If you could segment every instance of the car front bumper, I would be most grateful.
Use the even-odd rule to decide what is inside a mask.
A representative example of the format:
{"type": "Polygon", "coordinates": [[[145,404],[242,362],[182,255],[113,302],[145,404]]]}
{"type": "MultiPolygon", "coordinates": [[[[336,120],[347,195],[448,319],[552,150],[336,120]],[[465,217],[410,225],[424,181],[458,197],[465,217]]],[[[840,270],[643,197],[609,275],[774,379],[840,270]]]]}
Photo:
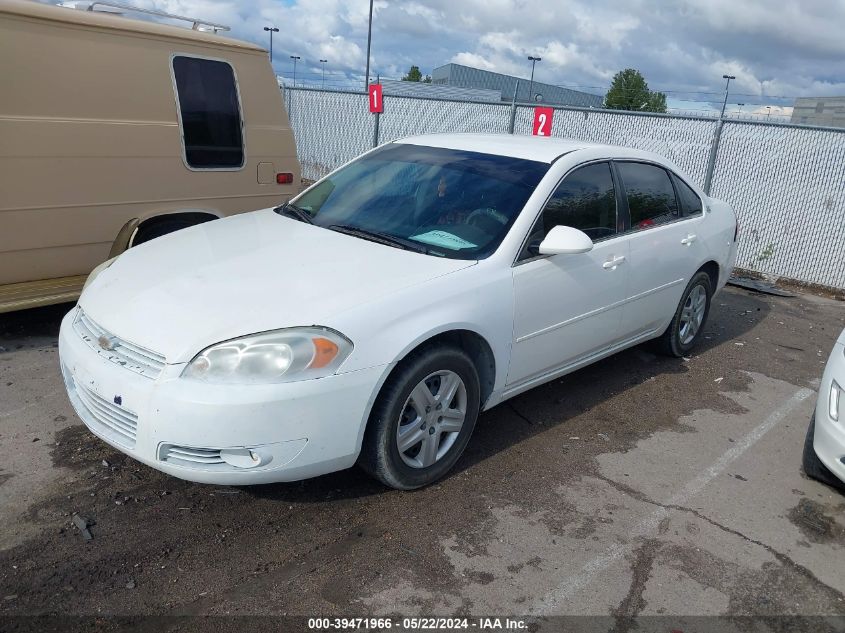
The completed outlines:
{"type": "Polygon", "coordinates": [[[845,331],[835,345],[828,361],[821,381],[815,414],[815,428],[813,442],[814,449],[821,462],[839,479],[845,483],[845,392],[840,393],[838,409],[838,421],[833,418],[830,411],[830,395],[834,381],[841,387],[845,387],[845,331]]]}
{"type": "Polygon", "coordinates": [[[136,460],[171,475],[187,480],[222,485],[244,485],[299,480],[347,468],[356,462],[369,409],[386,367],[380,366],[314,380],[268,385],[211,385],[179,377],[185,364],[167,365],[156,379],[134,373],[93,350],[72,327],[76,308],[63,319],[59,340],[60,363],[69,398],[78,416],[95,435],[136,460]]]}

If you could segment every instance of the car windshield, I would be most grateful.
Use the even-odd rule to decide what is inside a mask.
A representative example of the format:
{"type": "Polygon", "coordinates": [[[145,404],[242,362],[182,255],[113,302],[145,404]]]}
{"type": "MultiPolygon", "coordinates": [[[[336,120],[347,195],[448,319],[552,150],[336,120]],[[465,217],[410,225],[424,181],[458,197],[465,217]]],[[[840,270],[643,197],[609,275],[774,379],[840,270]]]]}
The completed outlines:
{"type": "Polygon", "coordinates": [[[293,201],[292,205],[279,207],[278,212],[327,228],[390,245],[457,259],[481,259],[492,254],[501,242],[536,186],[549,168],[547,163],[467,151],[405,144],[388,144],[339,170],[293,201]]]}

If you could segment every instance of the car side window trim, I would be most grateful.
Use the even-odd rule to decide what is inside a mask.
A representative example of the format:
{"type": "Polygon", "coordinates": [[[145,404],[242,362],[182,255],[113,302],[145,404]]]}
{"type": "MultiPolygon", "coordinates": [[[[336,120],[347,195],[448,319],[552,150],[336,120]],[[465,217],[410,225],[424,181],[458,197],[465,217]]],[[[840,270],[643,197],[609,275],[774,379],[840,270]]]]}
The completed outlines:
{"type": "MultiPolygon", "coordinates": [[[[679,213],[679,217],[669,221],[635,230],[631,225],[630,211],[627,201],[627,190],[624,189],[624,185],[620,174],[618,179],[622,189],[626,221],[626,225],[624,235],[629,235],[657,229],[686,221],[698,219],[703,216],[704,204],[702,199],[702,213],[690,216],[685,216],[681,215],[682,209],[680,200],[675,183],[674,178],[678,176],[670,169],[659,163],[651,161],[639,159],[613,159],[614,174],[617,174],[617,168],[619,163],[635,163],[653,166],[662,169],[668,176],[672,187],[679,213]]],[[[698,196],[694,189],[690,189],[698,196]]]]}
{"type": "Polygon", "coordinates": [[[550,256],[541,254],[525,257],[521,257],[525,252],[531,236],[537,223],[541,218],[547,206],[560,186],[566,178],[579,169],[592,165],[605,163],[609,166],[613,183],[616,203],[617,225],[617,234],[594,240],[594,243],[606,243],[623,235],[621,219],[620,181],[617,176],[612,160],[608,158],[601,158],[587,161],[577,164],[567,171],[555,184],[551,192],[544,201],[532,222],[528,232],[524,237],[515,257],[512,267],[541,259],[545,259],[550,256]]]}
{"type": "Polygon", "coordinates": [[[184,165],[188,170],[196,172],[209,172],[213,171],[228,172],[241,171],[246,167],[248,160],[248,152],[243,105],[237,72],[234,66],[228,59],[199,55],[191,53],[176,52],[171,54],[169,60],[169,66],[178,124],[182,159],[184,165]],[[242,151],[242,161],[239,166],[225,167],[196,167],[191,165],[188,160],[185,142],[184,126],[182,116],[182,111],[174,66],[174,60],[180,57],[198,59],[224,63],[230,67],[233,77],[235,93],[237,99],[242,151]]]}

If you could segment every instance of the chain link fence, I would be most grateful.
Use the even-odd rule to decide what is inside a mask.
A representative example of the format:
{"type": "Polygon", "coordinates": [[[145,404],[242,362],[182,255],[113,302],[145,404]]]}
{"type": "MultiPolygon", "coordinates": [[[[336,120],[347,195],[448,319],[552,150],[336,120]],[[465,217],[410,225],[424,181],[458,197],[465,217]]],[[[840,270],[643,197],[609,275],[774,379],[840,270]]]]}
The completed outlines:
{"type": "MultiPolygon", "coordinates": [[[[700,186],[732,204],[742,227],[737,264],[742,269],[845,290],[845,130],[742,121],[572,108],[555,108],[551,135],[599,143],[622,145],[655,152],[672,160],[700,186]]],[[[533,107],[528,105],[385,96],[384,113],[377,116],[368,112],[368,95],[360,93],[285,87],[284,95],[305,179],[317,179],[374,146],[410,135],[443,132],[477,132],[531,134],[533,126],[533,107]]]]}

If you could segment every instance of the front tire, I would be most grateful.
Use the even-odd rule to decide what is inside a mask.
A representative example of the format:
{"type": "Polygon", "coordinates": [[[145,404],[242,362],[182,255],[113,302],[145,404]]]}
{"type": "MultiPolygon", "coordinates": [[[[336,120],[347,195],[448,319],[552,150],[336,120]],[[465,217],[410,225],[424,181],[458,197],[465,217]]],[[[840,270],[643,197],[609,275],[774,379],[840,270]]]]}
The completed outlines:
{"type": "Polygon", "coordinates": [[[667,329],[658,341],[658,347],[661,352],[667,355],[677,357],[683,357],[696,345],[700,338],[709,313],[712,295],[712,286],[710,277],[706,272],[700,271],[695,274],[686,287],[672,320],[667,329]]]}
{"type": "Polygon", "coordinates": [[[845,492],[845,483],[841,482],[821,461],[818,457],[813,446],[815,421],[815,415],[813,415],[806,434],[803,451],[802,462],[803,469],[806,475],[811,478],[821,482],[838,490],[845,492]]]}
{"type": "Polygon", "coordinates": [[[402,490],[416,489],[430,484],[444,476],[454,465],[467,445],[477,420],[480,408],[480,383],[474,363],[462,350],[442,345],[434,345],[415,352],[401,362],[382,388],[372,410],[365,433],[359,463],[364,470],[387,486],[402,490]]]}

